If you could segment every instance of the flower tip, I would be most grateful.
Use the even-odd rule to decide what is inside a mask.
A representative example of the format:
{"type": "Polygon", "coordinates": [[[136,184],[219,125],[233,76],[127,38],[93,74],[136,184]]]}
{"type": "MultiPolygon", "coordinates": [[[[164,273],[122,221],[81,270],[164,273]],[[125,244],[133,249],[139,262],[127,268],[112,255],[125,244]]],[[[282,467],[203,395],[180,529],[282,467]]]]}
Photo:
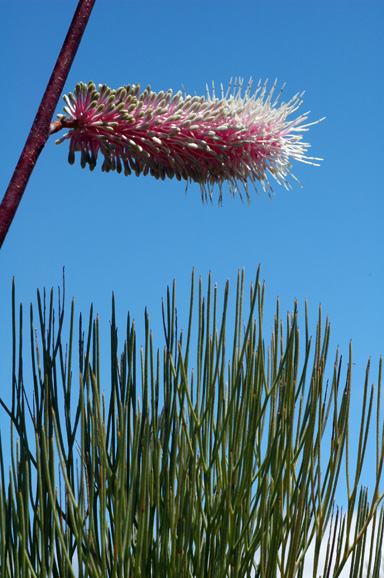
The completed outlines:
{"type": "MultiPolygon", "coordinates": [[[[72,165],[74,164],[75,160],[75,156],[74,151],[70,149],[68,155],[68,163],[72,165]]],[[[57,144],[60,144],[59,141],[56,141],[57,144]]]]}

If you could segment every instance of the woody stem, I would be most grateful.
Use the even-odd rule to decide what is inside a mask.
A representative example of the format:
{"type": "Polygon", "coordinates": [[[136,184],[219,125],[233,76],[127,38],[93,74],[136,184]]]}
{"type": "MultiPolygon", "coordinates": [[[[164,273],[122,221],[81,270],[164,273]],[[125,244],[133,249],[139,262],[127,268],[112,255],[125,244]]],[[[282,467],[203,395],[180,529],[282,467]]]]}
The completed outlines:
{"type": "Polygon", "coordinates": [[[42,150],[50,135],[50,124],[72,64],[96,0],[79,0],[78,5],[51,76],[39,107],[28,137],[5,194],[0,206],[0,249],[4,241],[22,197],[33,169],[42,150]]]}

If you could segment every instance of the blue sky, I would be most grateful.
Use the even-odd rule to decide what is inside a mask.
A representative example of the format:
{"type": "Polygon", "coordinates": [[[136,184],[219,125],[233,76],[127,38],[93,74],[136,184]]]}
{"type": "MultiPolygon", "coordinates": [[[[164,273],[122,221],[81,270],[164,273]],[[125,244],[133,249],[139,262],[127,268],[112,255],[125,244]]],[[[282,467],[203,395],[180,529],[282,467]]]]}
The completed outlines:
{"type": "MultiPolygon", "coordinates": [[[[190,185],[186,196],[184,183],[101,173],[99,165],[92,173],[67,163],[68,145],[56,146],[54,136],[42,152],[0,255],[0,385],[2,398],[9,401],[11,382],[11,282],[14,275],[18,301],[24,301],[26,316],[30,302],[36,303],[36,289],[61,285],[63,265],[66,273],[67,310],[74,295],[77,310],[87,317],[91,301],[101,320],[102,338],[108,344],[112,290],[116,296],[118,324],[124,328],[128,309],[140,327],[147,306],[156,344],[162,347],[161,300],[175,277],[181,327],[187,323],[186,313],[192,267],[206,281],[209,270],[221,293],[228,278],[234,298],[237,271],[244,266],[248,285],[254,279],[259,263],[266,283],[265,336],[268,340],[278,295],[283,317],[298,298],[302,326],[305,297],[309,303],[311,333],[315,334],[318,306],[331,318],[332,334],[328,369],[330,378],[336,345],[347,360],[350,339],[354,353],[352,423],[359,419],[366,362],[372,356],[371,380],[377,382],[378,359],[384,351],[384,245],[382,175],[384,144],[383,72],[384,52],[383,38],[384,4],[379,1],[202,1],[134,2],[119,0],[97,0],[82,42],[64,90],[72,91],[78,81],[104,83],[114,88],[130,83],[150,84],[155,91],[185,88],[187,93],[205,94],[206,83],[225,84],[234,76],[286,83],[283,101],[305,89],[303,111],[311,110],[309,121],[327,117],[304,136],[311,144],[310,154],[324,159],[319,168],[295,163],[293,172],[303,184],[288,191],[276,184],[274,200],[252,193],[252,205],[231,199],[224,186],[223,207],[217,205],[218,191],[212,205],[202,205],[198,184],[190,185]]],[[[5,192],[60,49],[77,3],[72,0],[0,1],[1,142],[0,189],[5,192]]]]}

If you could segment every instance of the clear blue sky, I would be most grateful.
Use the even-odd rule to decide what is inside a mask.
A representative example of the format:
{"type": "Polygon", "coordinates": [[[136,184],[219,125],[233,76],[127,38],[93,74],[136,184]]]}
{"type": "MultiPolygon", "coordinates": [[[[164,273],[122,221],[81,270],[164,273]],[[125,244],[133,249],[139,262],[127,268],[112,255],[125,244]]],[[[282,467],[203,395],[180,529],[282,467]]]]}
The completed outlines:
{"type": "MultiPolygon", "coordinates": [[[[224,187],[223,206],[201,204],[199,185],[190,185],[186,196],[184,183],[101,173],[99,165],[92,173],[67,163],[68,145],[56,146],[52,137],[42,153],[0,254],[0,395],[9,402],[11,385],[11,279],[16,278],[17,301],[24,301],[26,318],[30,301],[36,302],[36,289],[61,285],[63,265],[66,272],[67,310],[74,295],[77,309],[87,317],[91,301],[101,318],[102,340],[108,342],[112,290],[116,296],[119,327],[124,327],[128,309],[140,325],[147,306],[156,344],[162,347],[161,300],[175,277],[181,326],[187,324],[186,309],[192,266],[205,282],[209,271],[222,292],[229,277],[234,297],[237,270],[245,265],[247,283],[253,280],[259,263],[266,283],[265,336],[268,340],[278,295],[283,316],[297,297],[303,325],[304,298],[309,300],[311,334],[315,333],[319,302],[333,324],[328,371],[331,378],[335,347],[339,345],[345,361],[351,339],[354,353],[352,423],[358,419],[367,358],[372,357],[371,381],[377,382],[378,356],[384,352],[384,203],[383,196],[384,110],[383,103],[384,3],[379,1],[224,1],[162,1],[98,0],[64,90],[72,91],[78,81],[104,83],[114,88],[130,83],[151,84],[153,91],[185,88],[187,93],[205,94],[206,83],[226,84],[236,76],[286,83],[283,101],[305,89],[302,111],[311,110],[310,121],[326,116],[326,120],[305,134],[314,156],[325,158],[320,167],[295,164],[294,173],[303,184],[288,191],[276,184],[274,200],[253,194],[251,207],[231,198],[224,187]]],[[[77,4],[75,0],[0,0],[1,143],[0,191],[5,192],[77,4]]]]}

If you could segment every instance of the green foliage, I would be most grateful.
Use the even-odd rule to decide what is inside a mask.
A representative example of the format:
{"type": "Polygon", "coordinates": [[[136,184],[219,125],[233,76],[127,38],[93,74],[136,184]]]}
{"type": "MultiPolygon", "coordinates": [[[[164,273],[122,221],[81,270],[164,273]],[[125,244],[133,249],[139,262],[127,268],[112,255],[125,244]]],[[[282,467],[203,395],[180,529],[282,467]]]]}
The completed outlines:
{"type": "Polygon", "coordinates": [[[18,330],[13,289],[13,380],[11,408],[1,402],[11,421],[11,465],[8,476],[3,451],[0,447],[0,578],[62,576],[123,577],[303,577],[305,557],[310,546],[314,553],[313,576],[341,576],[351,558],[350,576],[379,577],[384,524],[379,488],[384,456],[384,440],[380,422],[381,363],[376,402],[376,478],[371,499],[360,483],[374,403],[374,390],[368,386],[368,364],[354,474],[349,473],[349,419],[352,361],[350,352],[345,385],[340,386],[341,362],[337,351],[329,382],[324,379],[330,332],[328,319],[322,327],[321,309],[314,340],[309,339],[307,310],[304,341],[298,330],[296,306],[282,323],[278,305],[270,345],[266,347],[263,336],[264,288],[257,279],[250,289],[248,313],[243,321],[244,272],[238,278],[234,321],[229,339],[226,334],[229,285],[225,288],[222,312],[219,316],[217,288],[210,283],[204,299],[200,280],[196,305],[193,277],[187,330],[179,335],[174,290],[168,291],[163,310],[165,345],[161,352],[155,350],[146,313],[144,346],[137,352],[135,325],[128,315],[124,345],[119,353],[114,304],[112,300],[111,343],[111,382],[103,394],[100,365],[106,354],[100,351],[99,322],[91,310],[85,337],[79,324],[79,380],[74,380],[74,305],[72,301],[68,345],[64,340],[64,294],[55,317],[52,291],[47,305],[38,292],[38,332],[35,328],[32,306],[29,314],[33,384],[24,385],[22,306],[18,330]],[[334,506],[336,487],[346,479],[348,501],[345,515],[334,506]],[[321,546],[326,556],[320,565],[321,546]],[[368,524],[374,530],[367,540],[368,524]]]}

